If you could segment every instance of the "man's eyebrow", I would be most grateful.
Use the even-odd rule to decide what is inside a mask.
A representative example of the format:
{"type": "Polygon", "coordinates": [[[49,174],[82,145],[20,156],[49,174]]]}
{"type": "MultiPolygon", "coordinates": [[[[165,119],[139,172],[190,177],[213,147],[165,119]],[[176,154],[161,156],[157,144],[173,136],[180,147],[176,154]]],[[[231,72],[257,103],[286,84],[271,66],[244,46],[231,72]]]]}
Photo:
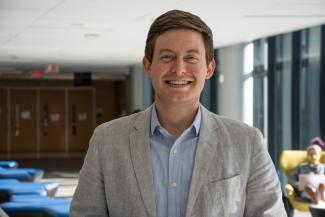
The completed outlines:
{"type": "Polygon", "coordinates": [[[200,54],[200,51],[196,49],[189,49],[191,50],[187,50],[187,53],[195,53],[200,54]]]}
{"type": "MultiPolygon", "coordinates": [[[[200,54],[200,51],[196,49],[189,49],[191,50],[187,50],[186,53],[195,53],[200,54]]],[[[165,49],[161,49],[159,52],[159,54],[163,53],[164,52],[172,52],[173,54],[174,51],[170,49],[166,48],[165,49]]]]}
{"type": "Polygon", "coordinates": [[[174,52],[170,49],[164,48],[166,49],[162,49],[159,51],[159,55],[160,54],[164,52],[174,52]]]}

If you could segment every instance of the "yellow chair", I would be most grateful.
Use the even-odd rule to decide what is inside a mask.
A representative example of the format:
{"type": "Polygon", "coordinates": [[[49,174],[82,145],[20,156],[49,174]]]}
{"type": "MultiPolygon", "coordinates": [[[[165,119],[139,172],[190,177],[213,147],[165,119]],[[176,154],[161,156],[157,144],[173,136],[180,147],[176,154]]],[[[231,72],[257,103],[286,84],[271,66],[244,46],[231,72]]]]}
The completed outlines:
{"type": "MultiPolygon", "coordinates": [[[[279,163],[281,168],[288,177],[292,171],[298,166],[305,161],[306,161],[306,155],[307,157],[306,151],[300,150],[287,150],[283,151],[280,157],[279,163]]],[[[294,208],[302,212],[309,212],[308,203],[296,200],[296,193],[292,185],[286,183],[285,188],[288,195],[288,198],[290,202],[293,207],[294,208]]],[[[321,154],[321,163],[325,163],[325,153],[324,150],[321,154]]]]}

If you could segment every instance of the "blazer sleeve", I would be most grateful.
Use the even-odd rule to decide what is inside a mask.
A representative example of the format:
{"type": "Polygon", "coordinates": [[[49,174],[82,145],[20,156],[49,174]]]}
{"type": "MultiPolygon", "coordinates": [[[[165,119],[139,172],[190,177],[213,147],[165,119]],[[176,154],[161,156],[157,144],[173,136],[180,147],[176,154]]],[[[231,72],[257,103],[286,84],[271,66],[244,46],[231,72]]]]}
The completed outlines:
{"type": "Polygon", "coordinates": [[[285,211],[282,199],[282,194],[279,180],[277,175],[272,161],[267,151],[267,148],[264,142],[262,134],[255,128],[255,134],[253,142],[253,148],[247,185],[246,190],[245,217],[287,217],[286,211],[285,211]]]}
{"type": "Polygon", "coordinates": [[[90,141],[89,147],[85,158],[84,163],[80,172],[79,181],[76,190],[72,199],[70,210],[70,217],[93,217],[97,216],[104,217],[109,217],[106,201],[103,179],[102,167],[100,161],[100,152],[99,147],[100,135],[98,128],[97,128],[94,133],[90,141]]]}

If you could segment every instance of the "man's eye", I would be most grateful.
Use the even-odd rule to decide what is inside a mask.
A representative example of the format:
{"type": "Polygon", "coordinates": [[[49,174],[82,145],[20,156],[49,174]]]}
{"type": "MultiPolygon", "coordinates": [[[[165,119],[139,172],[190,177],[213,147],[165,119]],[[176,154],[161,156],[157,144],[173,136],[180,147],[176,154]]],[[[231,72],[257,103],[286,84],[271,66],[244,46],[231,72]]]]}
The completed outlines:
{"type": "Polygon", "coordinates": [[[163,57],[162,55],[160,59],[164,62],[168,62],[172,60],[173,60],[173,56],[171,55],[163,55],[163,57]]]}
{"type": "Polygon", "coordinates": [[[186,57],[187,62],[192,63],[198,63],[199,59],[198,58],[193,56],[188,56],[190,57],[186,57]]]}

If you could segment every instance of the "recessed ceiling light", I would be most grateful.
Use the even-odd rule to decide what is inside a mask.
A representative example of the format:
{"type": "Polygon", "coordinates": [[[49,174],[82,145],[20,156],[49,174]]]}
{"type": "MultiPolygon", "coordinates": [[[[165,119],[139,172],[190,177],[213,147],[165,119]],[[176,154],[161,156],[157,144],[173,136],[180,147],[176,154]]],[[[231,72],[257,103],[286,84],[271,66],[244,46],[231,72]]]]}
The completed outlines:
{"type": "Polygon", "coordinates": [[[70,25],[75,27],[79,27],[84,26],[86,25],[83,23],[71,23],[70,25]]]}
{"type": "Polygon", "coordinates": [[[84,36],[86,39],[92,39],[100,37],[99,36],[99,34],[97,33],[85,33],[84,36]]]}
{"type": "Polygon", "coordinates": [[[10,54],[12,55],[9,55],[9,59],[13,60],[17,60],[18,58],[19,57],[14,54],[10,54]]]}

